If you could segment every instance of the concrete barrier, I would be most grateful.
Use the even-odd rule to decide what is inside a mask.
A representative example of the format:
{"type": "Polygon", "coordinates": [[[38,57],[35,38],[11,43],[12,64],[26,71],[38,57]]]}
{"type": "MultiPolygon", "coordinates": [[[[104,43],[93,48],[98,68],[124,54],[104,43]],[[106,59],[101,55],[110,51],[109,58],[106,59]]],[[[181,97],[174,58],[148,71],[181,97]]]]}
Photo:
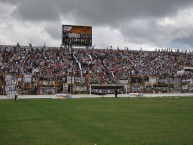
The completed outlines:
{"type": "MultiPolygon", "coordinates": [[[[182,93],[172,94],[142,94],[142,95],[139,93],[134,93],[136,94],[130,93],[132,94],[118,94],[118,98],[121,97],[193,97],[193,93],[186,93],[180,94],[182,93]]],[[[47,99],[49,98],[53,99],[57,99],[60,97],[56,96],[57,94],[55,95],[20,95],[19,94],[18,99],[47,99]]],[[[102,95],[94,95],[80,94],[77,94],[73,95],[67,96],[67,98],[102,98],[102,95]]],[[[103,95],[103,98],[114,97],[116,96],[113,94],[109,94],[107,95],[103,95]]],[[[5,95],[0,95],[0,99],[11,99],[6,97],[8,96],[5,95]]]]}

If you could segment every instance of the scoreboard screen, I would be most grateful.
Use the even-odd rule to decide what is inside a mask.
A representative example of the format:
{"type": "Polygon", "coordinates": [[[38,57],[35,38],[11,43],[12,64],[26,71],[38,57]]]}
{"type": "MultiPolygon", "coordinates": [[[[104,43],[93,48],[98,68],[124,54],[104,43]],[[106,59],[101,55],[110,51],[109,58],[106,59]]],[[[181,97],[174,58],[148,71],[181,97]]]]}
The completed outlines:
{"type": "Polygon", "coordinates": [[[62,44],[64,45],[81,46],[92,46],[92,27],[90,26],[85,26],[69,25],[62,25],[62,44]]]}

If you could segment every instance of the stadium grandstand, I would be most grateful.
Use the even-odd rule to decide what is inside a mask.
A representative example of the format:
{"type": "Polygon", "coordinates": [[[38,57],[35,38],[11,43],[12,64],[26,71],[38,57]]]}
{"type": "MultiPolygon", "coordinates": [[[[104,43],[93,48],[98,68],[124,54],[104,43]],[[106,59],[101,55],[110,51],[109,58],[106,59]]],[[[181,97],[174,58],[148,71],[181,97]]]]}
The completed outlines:
{"type": "Polygon", "coordinates": [[[193,93],[193,54],[192,52],[167,49],[157,49],[154,51],[145,51],[141,50],[137,51],[126,49],[123,50],[119,49],[106,49],[86,48],[88,49],[77,48],[69,50],[67,47],[52,47],[54,48],[43,46],[44,47],[20,46],[0,46],[0,93],[5,96],[10,87],[10,82],[17,78],[17,85],[20,91],[20,94],[35,95],[44,95],[62,93],[68,92],[72,94],[106,94],[113,93],[113,90],[118,89],[120,93],[193,93]],[[105,91],[101,91],[102,88],[105,91]]]}

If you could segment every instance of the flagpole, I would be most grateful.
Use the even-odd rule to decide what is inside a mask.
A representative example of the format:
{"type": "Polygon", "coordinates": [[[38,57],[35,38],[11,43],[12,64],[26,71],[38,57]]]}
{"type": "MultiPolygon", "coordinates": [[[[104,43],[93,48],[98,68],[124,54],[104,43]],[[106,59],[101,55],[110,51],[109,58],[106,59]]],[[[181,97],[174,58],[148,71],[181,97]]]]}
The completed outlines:
{"type": "Polygon", "coordinates": [[[101,78],[102,90],[102,98],[104,94],[104,82],[103,73],[101,73],[101,78]]]}
{"type": "Polygon", "coordinates": [[[74,72],[71,72],[71,80],[70,91],[71,95],[73,92],[72,79],[72,73],[74,72]]]}
{"type": "Polygon", "coordinates": [[[73,84],[72,80],[73,70],[73,64],[72,66],[73,62],[72,64],[73,60],[73,56],[72,51],[71,39],[69,42],[68,50],[69,48],[71,59],[71,63],[72,67],[71,65],[71,71],[70,75],[71,79],[70,86],[70,92],[72,95],[73,91],[73,84]]]}

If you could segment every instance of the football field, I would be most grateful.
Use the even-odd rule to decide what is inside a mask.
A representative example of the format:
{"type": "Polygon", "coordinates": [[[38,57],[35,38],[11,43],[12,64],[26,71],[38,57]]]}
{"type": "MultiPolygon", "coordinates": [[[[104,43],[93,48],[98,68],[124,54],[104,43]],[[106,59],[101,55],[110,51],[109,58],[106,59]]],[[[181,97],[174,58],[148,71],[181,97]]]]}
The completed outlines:
{"type": "Polygon", "coordinates": [[[30,99],[13,101],[15,100],[0,100],[0,145],[193,145],[193,97],[171,97],[169,98],[103,98],[81,99],[68,99],[64,100],[60,99],[30,99]]]}

